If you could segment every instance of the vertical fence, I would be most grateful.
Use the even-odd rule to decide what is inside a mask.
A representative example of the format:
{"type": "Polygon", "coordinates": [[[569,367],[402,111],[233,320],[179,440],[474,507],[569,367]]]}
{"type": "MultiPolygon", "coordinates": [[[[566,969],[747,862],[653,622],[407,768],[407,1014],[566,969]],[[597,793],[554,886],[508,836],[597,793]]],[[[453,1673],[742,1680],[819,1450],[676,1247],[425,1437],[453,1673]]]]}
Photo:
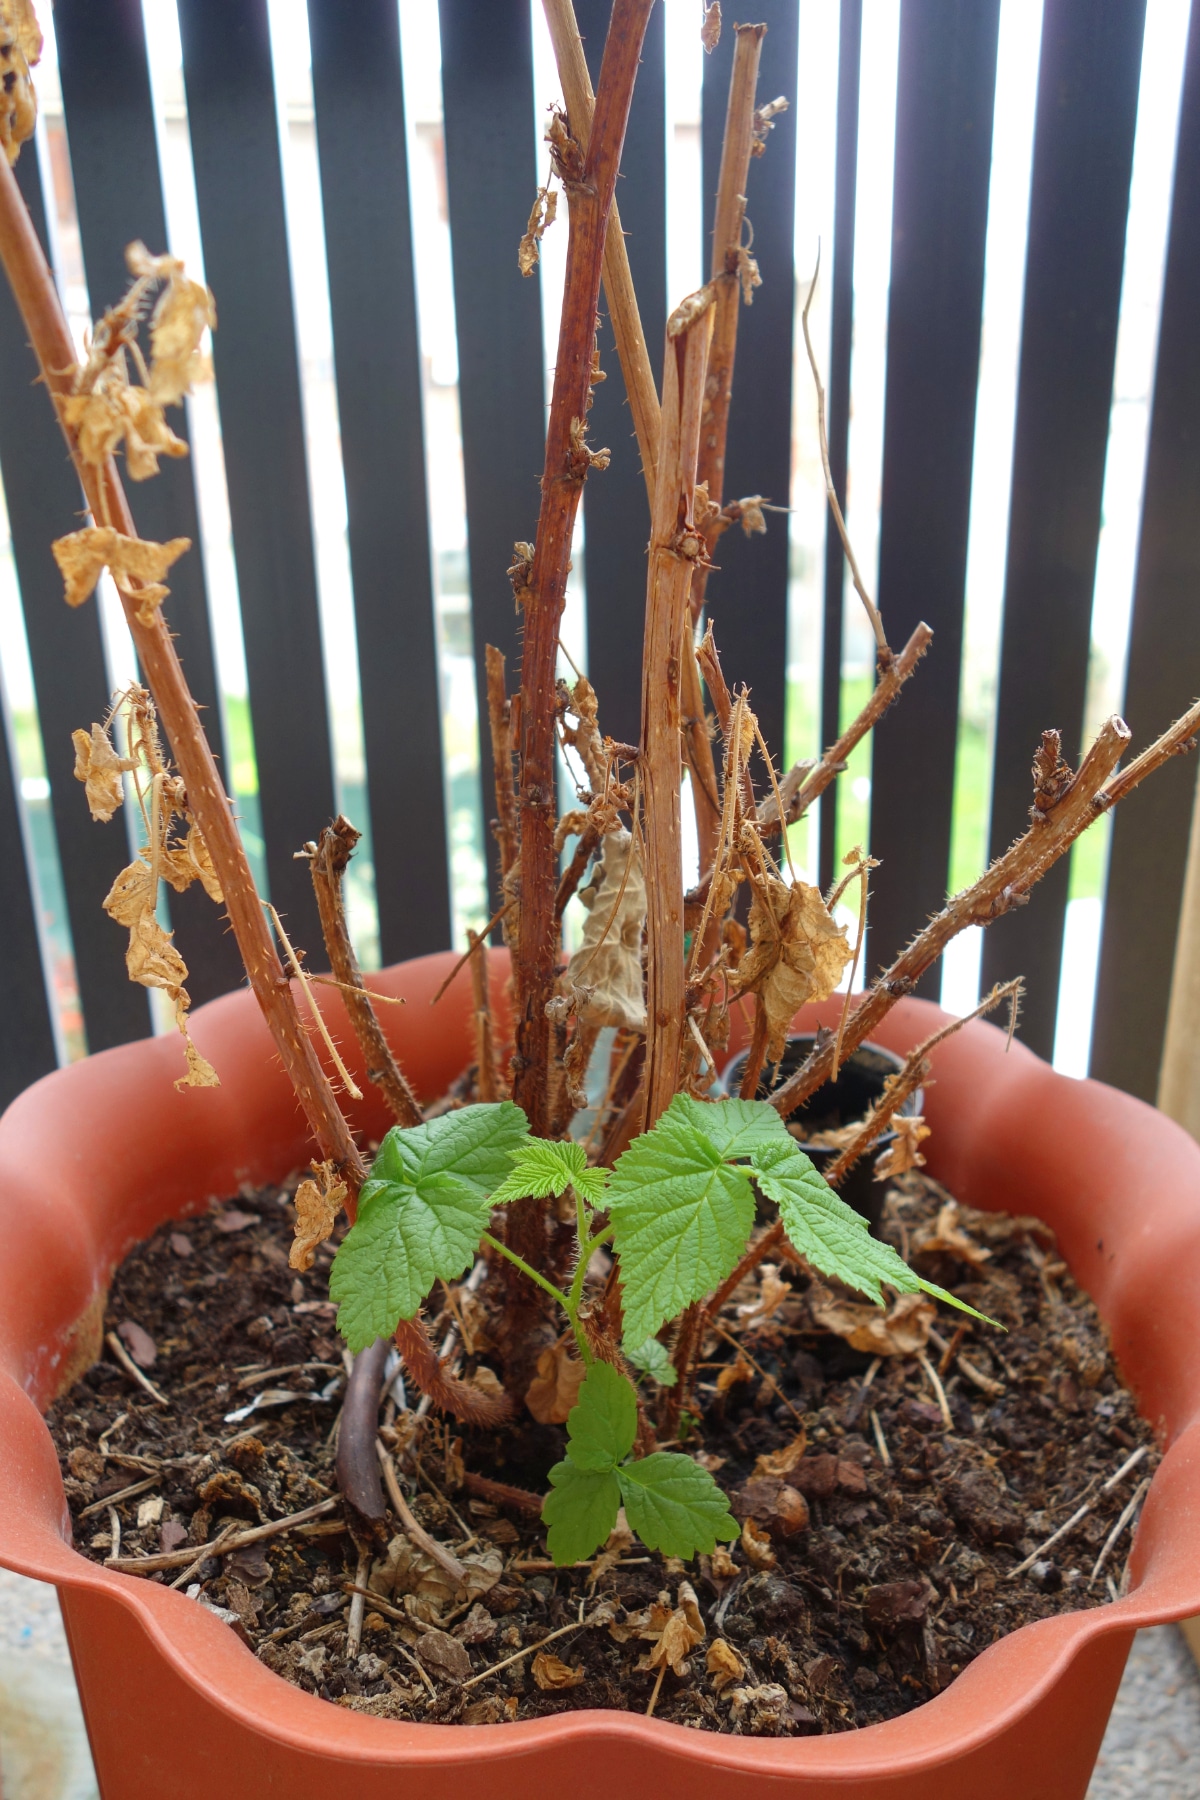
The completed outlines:
{"type": "MultiPolygon", "coordinates": [[[[475,738],[482,855],[493,810],[482,647],[499,645],[515,682],[522,646],[506,566],[535,525],[547,394],[542,311],[554,309],[553,277],[521,281],[515,250],[546,162],[536,48],[542,25],[528,0],[307,0],[56,0],[53,15],[59,92],[17,174],[44,243],[70,200],[93,318],[123,290],[125,243],[169,244],[168,220],[193,203],[220,322],[212,347],[237,596],[213,558],[202,460],[174,462],[132,494],[143,534],[194,540],[175,570],[167,612],[214,745],[227,767],[252,766],[267,887],[298,940],[320,941],[305,869],[293,856],[340,804],[333,714],[357,706],[365,755],[364,817],[381,956],[388,961],[445,946],[464,907],[450,773],[475,738]],[[307,32],[330,323],[358,694],[329,692],[329,611],[314,546],[313,413],[297,329],[295,209],[290,242],[280,36],[307,32]],[[445,469],[461,470],[476,708],[464,716],[449,693],[445,469]],[[448,225],[457,381],[435,376],[428,294],[438,246],[416,229],[431,169],[448,225]],[[154,48],[177,35],[180,97],[195,194],[172,195],[154,48]],[[234,616],[245,666],[250,739],[222,690],[222,633],[234,616]],[[417,83],[442,97],[439,124],[405,114],[417,83]]],[[[881,470],[855,465],[850,419],[867,404],[856,278],[858,172],[875,123],[860,103],[860,71],[890,0],[759,0],[767,26],[759,96],[793,95],[817,43],[832,44],[823,345],[833,479],[854,520],[878,521],[878,595],[894,646],[925,618],[936,641],[855,781],[870,798],[872,967],[921,925],[945,894],[964,809],[984,813],[993,854],[1023,826],[1031,753],[1044,726],[1059,726],[1072,761],[1082,746],[1135,155],[1150,106],[1179,119],[1124,692],[1139,744],[1200,691],[1200,6],[1187,31],[1182,74],[1143,69],[1143,45],[1183,16],[1183,0],[1043,0],[1002,609],[997,628],[995,754],[969,794],[961,754],[964,640],[996,131],[998,44],[1024,0],[900,0],[881,470]]],[[[49,544],[78,523],[80,495],[8,293],[0,291],[0,463],[33,704],[0,731],[0,901],[6,956],[0,1102],[66,1054],[47,936],[47,883],[62,878],[56,942],[69,944],[88,1049],[99,1050],[150,1030],[148,996],[125,979],[122,936],[99,904],[128,853],[123,825],[94,826],[72,773],[71,729],[104,717],[112,689],[99,601],[68,613],[49,544]]],[[[798,528],[780,511],[764,539],[727,533],[707,595],[727,673],[748,685],[769,743],[832,741],[852,688],[857,625],[835,536],[803,582],[798,528]],[[795,608],[811,608],[820,658],[798,664],[795,608]]],[[[1108,859],[1091,1057],[1096,1074],[1152,1099],[1160,1065],[1195,773],[1181,761],[1117,813],[1108,859]]],[[[797,235],[797,188],[817,178],[798,154],[796,113],[783,113],[749,179],[748,214],[765,283],[742,315],[724,491],[794,505],[813,462],[796,451],[812,412],[796,326],[811,246],[797,235]]],[[[669,304],[667,269],[697,195],[679,195],[680,169],[700,187],[705,273],[733,33],[701,65],[692,7],[666,0],[651,20],[617,194],[654,361],[669,304]],[[699,145],[670,97],[692,81],[699,145]]],[[[647,517],[639,457],[605,315],[591,439],[612,449],[612,467],[587,483],[579,572],[586,591],[586,660],[611,734],[636,739],[647,517]]],[[[1024,1035],[1043,1055],[1053,1052],[1071,877],[1064,861],[1025,908],[985,935],[981,975],[1028,977],[1024,1035]]],[[[170,897],[171,918],[199,1001],[238,983],[232,939],[199,893],[170,897]]],[[[828,883],[852,802],[825,800],[810,871],[828,883]]],[[[594,79],[606,29],[606,0],[576,0],[594,79]]]]}

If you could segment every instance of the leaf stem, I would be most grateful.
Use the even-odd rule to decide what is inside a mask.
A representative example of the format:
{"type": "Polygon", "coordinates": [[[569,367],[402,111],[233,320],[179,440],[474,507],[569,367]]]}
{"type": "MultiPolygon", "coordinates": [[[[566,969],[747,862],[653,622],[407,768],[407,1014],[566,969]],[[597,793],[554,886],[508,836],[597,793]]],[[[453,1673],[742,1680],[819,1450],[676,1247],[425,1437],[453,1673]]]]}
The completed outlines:
{"type": "Polygon", "coordinates": [[[481,1240],[509,1261],[561,1306],[570,1323],[585,1364],[591,1364],[593,1357],[578,1319],[578,1304],[573,1290],[572,1295],[566,1294],[535,1269],[520,1256],[489,1232],[485,1231],[481,1240]]]}

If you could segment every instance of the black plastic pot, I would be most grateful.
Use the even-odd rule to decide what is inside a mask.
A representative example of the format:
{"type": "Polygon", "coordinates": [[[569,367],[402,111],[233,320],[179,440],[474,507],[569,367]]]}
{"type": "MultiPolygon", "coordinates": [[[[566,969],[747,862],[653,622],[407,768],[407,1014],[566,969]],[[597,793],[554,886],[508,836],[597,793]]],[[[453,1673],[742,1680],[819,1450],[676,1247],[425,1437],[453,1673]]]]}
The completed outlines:
{"type": "MultiPolygon", "coordinates": [[[[881,1096],[886,1079],[903,1067],[902,1059],[882,1047],[865,1042],[843,1063],[836,1081],[825,1083],[789,1117],[788,1125],[797,1124],[812,1132],[835,1130],[862,1120],[872,1104],[881,1096]]],[[[873,1149],[850,1169],[838,1188],[839,1195],[876,1229],[880,1218],[885,1184],[874,1179],[874,1161],[879,1152],[896,1139],[894,1130],[883,1131],[873,1149]]],[[[781,1062],[764,1066],[756,1097],[765,1099],[806,1060],[816,1041],[812,1034],[789,1035],[781,1062]]],[[[722,1092],[733,1097],[738,1094],[748,1052],[741,1052],[728,1063],[721,1079],[722,1092]]],[[[802,1140],[802,1146],[818,1169],[823,1170],[837,1158],[837,1149],[822,1149],[802,1140]]],[[[921,1112],[922,1095],[919,1089],[900,1106],[901,1115],[915,1115],[921,1112]]]]}

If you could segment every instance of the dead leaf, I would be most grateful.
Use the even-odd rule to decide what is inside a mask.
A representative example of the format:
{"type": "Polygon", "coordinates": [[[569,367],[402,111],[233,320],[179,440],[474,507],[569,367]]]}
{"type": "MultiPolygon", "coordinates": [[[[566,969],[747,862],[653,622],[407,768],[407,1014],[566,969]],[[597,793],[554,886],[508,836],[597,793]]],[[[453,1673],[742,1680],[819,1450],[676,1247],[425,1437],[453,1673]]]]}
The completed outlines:
{"type": "Polygon", "coordinates": [[[289,1253],[289,1265],[298,1270],[307,1270],[312,1266],[318,1246],[331,1236],[338,1214],[346,1200],[347,1190],[345,1182],[339,1179],[331,1161],[315,1165],[316,1179],[307,1178],[299,1184],[295,1197],[296,1216],[293,1241],[289,1253]]]}
{"type": "Polygon", "coordinates": [[[520,242],[518,252],[518,267],[523,278],[531,276],[540,259],[539,245],[544,234],[556,217],[558,194],[556,190],[546,186],[539,189],[528,220],[526,231],[520,242]]]}
{"type": "Polygon", "coordinates": [[[679,1677],[685,1673],[685,1660],[691,1650],[706,1638],[706,1628],[700,1613],[695,1592],[690,1583],[683,1581],[678,1588],[678,1606],[673,1611],[662,1599],[650,1607],[647,1623],[638,1633],[639,1638],[652,1640],[652,1647],[636,1666],[640,1672],[667,1666],[679,1677]]]}
{"type": "Polygon", "coordinates": [[[489,1398],[499,1399],[505,1391],[502,1383],[493,1369],[484,1364],[480,1364],[468,1379],[469,1383],[489,1398]]]}
{"type": "Polygon", "coordinates": [[[769,1059],[779,1060],[794,1014],[806,1003],[830,997],[853,953],[844,927],[836,925],[816,888],[798,879],[792,886],[768,871],[756,884],[749,914],[751,947],[735,972],[739,993],[756,992],[767,1013],[769,1059]]]}
{"type": "Polygon", "coordinates": [[[551,1653],[540,1652],[533,1658],[532,1672],[536,1685],[543,1691],[556,1691],[572,1688],[582,1684],[585,1678],[585,1671],[582,1664],[573,1668],[551,1653]]]}
{"type": "Polygon", "coordinates": [[[769,1683],[755,1686],[744,1686],[732,1689],[728,1697],[731,1703],[731,1721],[749,1735],[776,1736],[787,1730],[790,1717],[790,1702],[786,1690],[778,1684],[769,1683]]]}
{"type": "Polygon", "coordinates": [[[910,1246],[912,1255],[946,1254],[975,1267],[981,1267],[991,1259],[991,1250],[977,1243],[959,1224],[959,1210],[955,1202],[947,1201],[941,1206],[935,1223],[918,1227],[912,1234],[910,1246]]]}
{"type": "Polygon", "coordinates": [[[754,1370],[739,1350],[736,1361],[727,1364],[719,1371],[715,1385],[719,1393],[725,1393],[735,1384],[752,1379],[754,1370]]]}
{"type": "Polygon", "coordinates": [[[185,840],[160,856],[160,871],[176,891],[183,892],[194,880],[199,880],[206,894],[215,904],[222,905],[224,896],[207,845],[198,827],[193,820],[185,840]]]}
{"type": "Polygon", "coordinates": [[[726,1465],[728,1458],[705,1451],[695,1452],[693,1459],[697,1464],[713,1475],[726,1465]]]}
{"type": "Polygon", "coordinates": [[[791,1284],[779,1278],[778,1265],[765,1262],[758,1267],[759,1284],[758,1291],[753,1301],[737,1306],[738,1317],[744,1321],[747,1327],[758,1326],[773,1318],[782,1302],[793,1295],[791,1284]]]}
{"type": "Polygon", "coordinates": [[[754,1568],[764,1572],[774,1568],[777,1560],[768,1535],[753,1517],[747,1517],[743,1522],[741,1541],[743,1551],[754,1568]]]}
{"type": "Polygon", "coordinates": [[[710,1561],[712,1574],[716,1581],[727,1581],[736,1577],[739,1571],[727,1546],[719,1542],[715,1547],[710,1561]]]}
{"type": "Polygon", "coordinates": [[[711,54],[717,46],[721,37],[722,19],[720,0],[712,0],[711,4],[706,4],[701,33],[701,43],[706,54],[711,54]]]}
{"type": "Polygon", "coordinates": [[[587,912],[580,947],[574,952],[561,979],[562,992],[576,995],[576,1016],[580,1026],[611,1026],[642,1032],[646,1025],[642,967],[642,939],[646,908],[645,877],[630,831],[622,827],[604,838],[599,871],[588,885],[578,890],[578,896],[587,912]]]}
{"type": "Polygon", "coordinates": [[[631,1548],[634,1542],[634,1535],[628,1526],[623,1506],[618,1512],[617,1520],[600,1554],[594,1558],[587,1580],[588,1588],[596,1586],[602,1577],[618,1563],[623,1554],[631,1548]]]}
{"type": "Polygon", "coordinates": [[[416,1654],[421,1662],[436,1673],[456,1683],[466,1680],[472,1671],[469,1655],[464,1645],[446,1632],[436,1628],[432,1628],[422,1633],[415,1646],[416,1654]]]}
{"type": "Polygon", "coordinates": [[[919,1145],[932,1134],[921,1115],[896,1115],[890,1124],[895,1134],[895,1140],[886,1146],[875,1160],[874,1173],[876,1180],[889,1180],[912,1169],[924,1166],[925,1158],[920,1154],[919,1145]]]}
{"type": "Polygon", "coordinates": [[[64,579],[66,604],[75,608],[89,599],[104,568],[108,567],[117,585],[139,602],[139,616],[145,624],[153,621],[154,611],[169,591],[161,586],[163,577],[174,562],[192,546],[188,538],[174,538],[163,544],[126,536],[109,527],[87,527],[56,540],[51,547],[64,579]],[[131,588],[130,583],[142,584],[131,588]]]}
{"type": "Polygon", "coordinates": [[[22,144],[32,136],[36,125],[37,103],[30,70],[41,59],[42,35],[30,0],[0,0],[0,69],[4,70],[0,84],[0,141],[10,165],[15,164],[22,144]]]}
{"type": "Polygon", "coordinates": [[[74,770],[75,779],[85,784],[87,802],[93,819],[108,823],[124,798],[121,774],[137,767],[135,761],[118,757],[104,727],[94,722],[90,734],[80,728],[71,733],[76,755],[74,770]]]}
{"type": "Polygon", "coordinates": [[[928,1341],[930,1328],[936,1317],[936,1305],[921,1294],[899,1294],[887,1311],[872,1304],[847,1301],[815,1285],[809,1294],[810,1310],[816,1324],[846,1340],[852,1348],[877,1356],[906,1356],[924,1348],[928,1341]]]}
{"type": "Polygon", "coordinates": [[[777,1451],[757,1456],[752,1478],[763,1477],[785,1477],[791,1474],[804,1455],[807,1445],[807,1431],[803,1427],[789,1443],[777,1451]]]}
{"type": "Polygon", "coordinates": [[[785,1538],[807,1529],[809,1522],[809,1508],[804,1495],[795,1487],[778,1476],[754,1475],[731,1495],[730,1504],[735,1516],[750,1520],[762,1527],[771,1538],[785,1538]]]}
{"type": "Polygon", "coordinates": [[[745,1664],[733,1647],[725,1639],[716,1639],[709,1648],[706,1659],[706,1670],[712,1676],[714,1689],[720,1693],[727,1687],[742,1680],[745,1673],[745,1664]]]}
{"type": "Polygon", "coordinates": [[[166,282],[151,319],[151,364],[149,374],[149,391],[157,405],[179,404],[198,380],[206,379],[211,371],[207,360],[198,350],[205,329],[215,329],[217,322],[215,302],[209,288],[186,277],[183,262],[168,255],[152,257],[140,241],[127,246],[126,261],[133,276],[166,282]]]}
{"type": "Polygon", "coordinates": [[[537,1373],[525,1396],[527,1408],[535,1419],[541,1424],[563,1424],[576,1403],[587,1368],[576,1355],[572,1341],[565,1341],[543,1351],[538,1358],[537,1373]]]}

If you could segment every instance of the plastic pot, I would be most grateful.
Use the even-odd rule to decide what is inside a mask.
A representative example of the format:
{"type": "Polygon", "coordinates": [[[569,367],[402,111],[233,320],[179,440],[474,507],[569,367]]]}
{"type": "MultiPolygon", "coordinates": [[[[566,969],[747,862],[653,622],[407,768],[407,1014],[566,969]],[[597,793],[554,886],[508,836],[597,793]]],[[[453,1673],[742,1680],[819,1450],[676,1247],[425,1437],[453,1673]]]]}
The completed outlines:
{"type": "MultiPolygon", "coordinates": [[[[125,1252],[163,1221],[235,1192],[238,1182],[276,1180],[306,1159],[306,1130],[251,996],[241,992],[198,1011],[195,1040],[223,1077],[219,1091],[174,1091],[181,1057],[174,1036],[115,1049],[44,1079],[19,1098],[0,1123],[0,1563],[57,1584],[104,1800],[327,1799],[346,1793],[358,1800],[531,1800],[574,1792],[652,1800],[959,1800],[1082,1800],[1135,1628],[1200,1612],[1200,1148],[1153,1109],[1102,1086],[1063,1079],[996,1028],[976,1022],[936,1051],[927,1102],[930,1171],[970,1205],[1037,1213],[1053,1227],[1072,1271],[1101,1307],[1126,1377],[1170,1446],[1147,1499],[1133,1557],[1133,1591],[1120,1603],[1038,1622],[991,1646],[942,1694],[899,1720],[822,1738],[767,1740],[706,1734],[626,1713],[593,1711],[526,1723],[471,1728],[397,1723],[363,1717],[300,1692],[266,1669],[221,1622],[176,1591],[96,1566],[74,1553],[56,1456],[39,1412],[96,1354],[106,1282],[125,1252]]],[[[385,1010],[398,1052],[426,1095],[441,1093],[468,1058],[469,983],[461,976],[434,1011],[428,1003],[449,964],[442,955],[403,965],[377,980],[409,1004],[385,1010]]],[[[912,998],[898,1005],[877,1036],[899,1051],[928,1035],[942,1014],[912,998]]],[[[380,1109],[367,1100],[355,1120],[369,1135],[383,1130],[380,1109]]],[[[328,1006],[343,1044],[352,1042],[335,1003],[328,1006]]],[[[505,960],[496,952],[492,976],[499,1001],[505,960]]],[[[798,1020],[810,1030],[839,1003],[798,1020]]]]}
{"type": "MultiPolygon", "coordinates": [[[[881,1097],[888,1077],[901,1071],[904,1059],[879,1045],[868,1042],[859,1046],[842,1064],[836,1081],[827,1082],[791,1116],[790,1123],[802,1124],[812,1132],[835,1130],[862,1121],[872,1105],[881,1097]]],[[[851,1166],[837,1190],[841,1198],[876,1228],[880,1221],[886,1184],[875,1180],[874,1160],[877,1152],[896,1141],[896,1132],[888,1128],[877,1139],[877,1148],[851,1166]]],[[[769,1098],[772,1089],[794,1073],[805,1061],[816,1043],[815,1033],[793,1033],[788,1037],[778,1064],[766,1064],[756,1092],[759,1098],[769,1098]]],[[[725,1095],[738,1095],[748,1051],[734,1055],[723,1070],[720,1086],[725,1095]]],[[[802,1148],[822,1173],[836,1159],[840,1151],[802,1140],[802,1148]]],[[[920,1115],[924,1097],[919,1089],[900,1105],[900,1115],[920,1115]]]]}

